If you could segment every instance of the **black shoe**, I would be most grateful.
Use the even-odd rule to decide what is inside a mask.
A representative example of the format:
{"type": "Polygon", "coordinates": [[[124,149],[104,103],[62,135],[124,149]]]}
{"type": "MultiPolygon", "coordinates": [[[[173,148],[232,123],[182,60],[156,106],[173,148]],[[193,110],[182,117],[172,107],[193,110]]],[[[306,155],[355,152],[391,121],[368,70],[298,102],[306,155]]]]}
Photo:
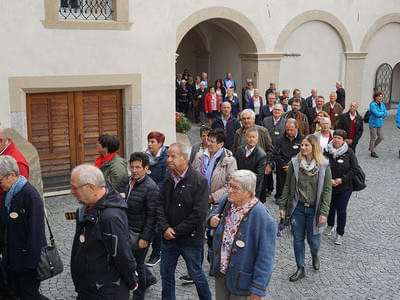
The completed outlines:
{"type": "Polygon", "coordinates": [[[182,276],[178,279],[183,280],[181,281],[185,284],[193,284],[194,282],[192,278],[187,274],[187,275],[182,276]]]}
{"type": "Polygon", "coordinates": [[[160,256],[152,256],[152,254],[146,264],[146,266],[153,267],[159,263],[160,261],[160,256]]]}
{"type": "Polygon", "coordinates": [[[313,267],[315,270],[319,270],[320,268],[320,262],[319,258],[317,254],[313,255],[312,256],[312,263],[313,267]]]}
{"type": "Polygon", "coordinates": [[[289,280],[293,282],[294,282],[304,277],[305,277],[305,272],[304,267],[298,267],[296,272],[291,276],[290,276],[289,280]]]}
{"type": "Polygon", "coordinates": [[[376,152],[371,152],[371,157],[376,158],[378,158],[379,157],[376,152]]]}

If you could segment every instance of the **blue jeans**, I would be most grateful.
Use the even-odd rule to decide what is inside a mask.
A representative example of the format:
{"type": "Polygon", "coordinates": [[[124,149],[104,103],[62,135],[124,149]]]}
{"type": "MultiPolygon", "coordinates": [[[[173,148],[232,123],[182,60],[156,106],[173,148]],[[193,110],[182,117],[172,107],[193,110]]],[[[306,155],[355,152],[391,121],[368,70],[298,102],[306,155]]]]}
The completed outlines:
{"type": "Polygon", "coordinates": [[[162,300],[175,300],[175,270],[179,256],[181,255],[185,261],[190,276],[195,284],[199,299],[204,300],[210,300],[212,299],[210,290],[207,279],[202,269],[201,260],[203,248],[199,247],[183,246],[178,244],[174,241],[169,241],[162,239],[161,250],[161,257],[160,270],[162,281],[162,300]]]}
{"type": "Polygon", "coordinates": [[[337,228],[336,232],[340,235],[343,235],[346,222],[347,213],[346,213],[348,202],[351,196],[353,190],[349,190],[338,194],[332,194],[332,198],[331,200],[329,213],[327,222],[328,226],[332,226],[332,228],[335,224],[335,212],[337,215],[337,228]]]}
{"type": "Polygon", "coordinates": [[[292,229],[294,240],[294,251],[296,262],[298,267],[305,267],[305,245],[304,240],[307,233],[307,241],[310,247],[311,253],[313,255],[318,253],[320,245],[320,234],[316,235],[313,234],[313,225],[315,214],[315,207],[306,207],[302,204],[298,203],[291,217],[291,221],[292,229]]]}

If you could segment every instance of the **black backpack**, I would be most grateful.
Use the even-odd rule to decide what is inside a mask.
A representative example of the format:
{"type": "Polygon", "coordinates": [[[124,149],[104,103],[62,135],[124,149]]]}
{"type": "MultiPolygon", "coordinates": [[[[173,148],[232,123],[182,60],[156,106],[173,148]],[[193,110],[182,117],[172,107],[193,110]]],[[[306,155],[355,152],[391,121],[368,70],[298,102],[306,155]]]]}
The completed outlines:
{"type": "Polygon", "coordinates": [[[366,188],[366,182],[365,184],[366,176],[365,174],[359,165],[357,166],[357,170],[352,180],[353,187],[353,191],[360,191],[366,188]]]}
{"type": "Polygon", "coordinates": [[[367,110],[363,118],[364,123],[368,123],[367,124],[369,123],[370,113],[370,112],[371,111],[367,110]]]}

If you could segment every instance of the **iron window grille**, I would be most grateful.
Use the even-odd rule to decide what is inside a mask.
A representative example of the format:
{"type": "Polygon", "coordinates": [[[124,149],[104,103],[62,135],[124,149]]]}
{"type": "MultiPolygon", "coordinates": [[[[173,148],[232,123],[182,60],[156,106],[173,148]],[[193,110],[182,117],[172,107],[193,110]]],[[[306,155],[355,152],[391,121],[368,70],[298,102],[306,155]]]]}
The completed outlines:
{"type": "Polygon", "coordinates": [[[386,63],[382,63],[378,68],[376,72],[375,81],[375,86],[374,90],[377,91],[381,91],[383,94],[383,98],[382,102],[386,105],[387,108],[390,108],[391,104],[392,79],[392,67],[388,64],[386,63]]]}
{"type": "Polygon", "coordinates": [[[60,19],[69,19],[92,20],[112,20],[113,8],[112,10],[113,5],[112,0],[59,0],[59,15],[60,19]]]}

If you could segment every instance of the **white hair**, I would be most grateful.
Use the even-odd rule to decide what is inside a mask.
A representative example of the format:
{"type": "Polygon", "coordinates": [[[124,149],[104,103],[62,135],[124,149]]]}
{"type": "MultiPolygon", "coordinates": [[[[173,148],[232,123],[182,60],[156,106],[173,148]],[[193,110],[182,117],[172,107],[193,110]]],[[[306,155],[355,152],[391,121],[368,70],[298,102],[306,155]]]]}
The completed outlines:
{"type": "Polygon", "coordinates": [[[241,120],[245,114],[250,114],[252,119],[255,119],[256,116],[254,111],[250,109],[245,109],[241,112],[240,116],[241,120]]]}
{"type": "Polygon", "coordinates": [[[19,170],[18,165],[16,161],[12,156],[6,155],[1,155],[0,158],[0,176],[7,176],[11,174],[11,173],[15,173],[17,177],[18,175],[19,177],[19,170]]]}
{"type": "Polygon", "coordinates": [[[256,181],[256,175],[252,172],[253,171],[241,169],[243,170],[238,170],[232,173],[231,178],[231,180],[237,181],[241,186],[244,191],[250,191],[253,197],[255,195],[256,181]]]}
{"type": "Polygon", "coordinates": [[[77,171],[79,176],[78,176],[80,184],[83,185],[92,184],[96,186],[97,187],[104,187],[106,186],[104,176],[101,170],[95,166],[90,164],[85,163],[87,164],[82,164],[77,166],[72,170],[71,175],[72,176],[77,171]]]}
{"type": "Polygon", "coordinates": [[[186,155],[186,160],[189,156],[191,151],[189,147],[181,143],[177,142],[170,145],[170,147],[172,147],[174,146],[178,148],[180,152],[180,156],[183,158],[185,158],[186,155]]]}
{"type": "Polygon", "coordinates": [[[206,84],[203,80],[202,82],[201,80],[200,85],[204,85],[205,87],[206,84]]]}

